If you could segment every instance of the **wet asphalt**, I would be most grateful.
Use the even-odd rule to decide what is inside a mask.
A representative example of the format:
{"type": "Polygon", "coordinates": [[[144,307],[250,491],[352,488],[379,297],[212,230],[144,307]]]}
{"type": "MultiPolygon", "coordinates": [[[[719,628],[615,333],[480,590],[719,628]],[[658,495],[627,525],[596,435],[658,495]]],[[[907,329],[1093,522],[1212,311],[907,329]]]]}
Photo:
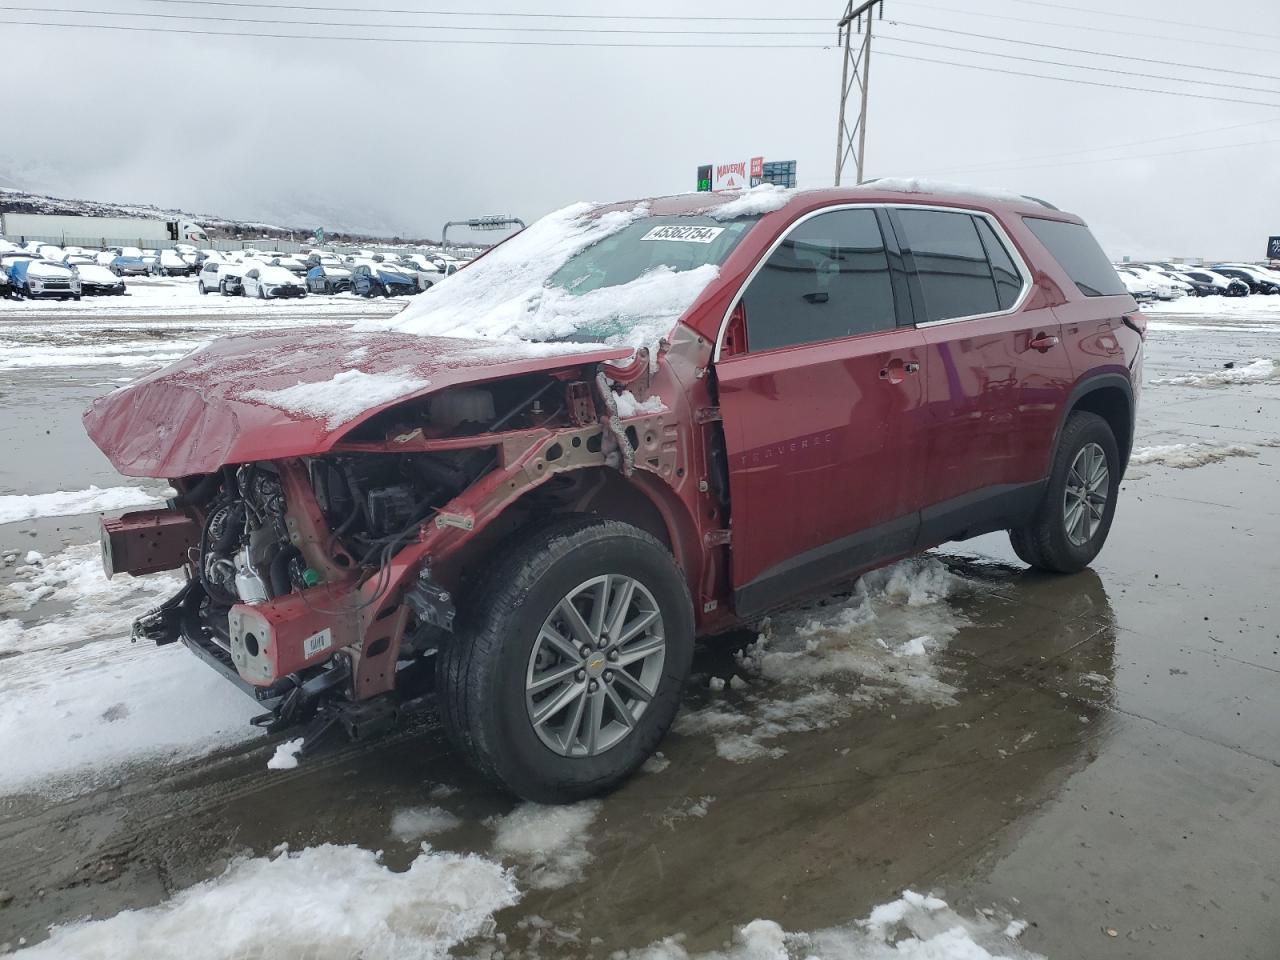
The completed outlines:
{"type": "MultiPolygon", "coordinates": [[[[674,733],[663,743],[667,769],[637,777],[608,799],[591,830],[591,860],[581,883],[535,891],[497,918],[513,953],[529,943],[528,917],[536,913],[560,931],[549,956],[602,956],[682,931],[690,951],[719,947],[739,924],[764,916],[796,931],[847,923],[907,888],[938,890],[961,911],[999,906],[1030,922],[1022,946],[1058,960],[1105,957],[1274,960],[1280,949],[1280,446],[1280,386],[1145,388],[1136,446],[1215,440],[1251,444],[1258,454],[1191,469],[1134,465],[1126,478],[1109,543],[1090,571],[1064,578],[1026,572],[999,534],[947,547],[937,555],[976,587],[951,601],[966,621],[941,658],[954,705],[877,701],[824,728],[783,737],[784,756],[735,764],[718,757],[709,737],[674,733]],[[701,797],[713,797],[703,816],[679,816],[701,797]]],[[[417,847],[388,839],[392,811],[426,803],[433,784],[459,788],[443,805],[467,819],[462,828],[433,840],[436,848],[488,853],[491,835],[483,820],[513,807],[459,764],[427,713],[381,741],[335,745],[291,772],[265,770],[272,746],[259,741],[198,760],[131,772],[107,788],[76,798],[0,797],[0,887],[14,897],[0,909],[0,943],[39,940],[48,924],[160,902],[179,889],[218,874],[235,855],[333,842],[383,849],[391,866],[407,865],[417,847]]],[[[82,433],[79,411],[131,368],[0,371],[0,494],[122,483],[82,433]]],[[[1229,326],[1227,332],[1153,331],[1145,376],[1200,371],[1275,353],[1273,330],[1229,326]]],[[[0,525],[0,547],[49,551],[96,538],[95,517],[0,525]]],[[[706,644],[695,669],[701,675],[732,670],[732,650],[751,639],[745,632],[706,644]]],[[[686,695],[686,710],[760,690],[713,692],[696,683],[686,695]]],[[[203,338],[204,328],[161,335],[203,338]]]]}

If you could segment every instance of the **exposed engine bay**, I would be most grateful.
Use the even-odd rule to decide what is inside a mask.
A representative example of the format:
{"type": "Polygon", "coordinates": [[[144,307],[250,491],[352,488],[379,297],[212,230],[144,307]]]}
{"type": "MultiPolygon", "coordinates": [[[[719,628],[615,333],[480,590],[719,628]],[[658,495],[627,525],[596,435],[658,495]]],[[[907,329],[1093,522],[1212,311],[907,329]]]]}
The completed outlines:
{"type": "MultiPolygon", "coordinates": [[[[342,701],[355,709],[396,688],[406,667],[431,655],[443,631],[452,630],[454,570],[440,582],[432,560],[449,554],[449,543],[464,542],[503,511],[504,524],[524,523],[530,512],[554,512],[580,504],[586,488],[600,484],[573,466],[633,467],[637,445],[660,448],[660,434],[622,426],[608,385],[563,374],[526,376],[485,385],[453,388],[370,418],[326,455],[225,466],[219,472],[173,481],[180,493],[166,510],[135,513],[104,523],[104,560],[108,571],[140,573],[177,566],[154,559],[167,552],[188,570],[183,591],[135,623],[135,639],[183,643],[263,703],[269,711],[255,721],[271,729],[310,718],[321,705],[342,701]],[[520,510],[505,509],[527,491],[520,510]]],[[[381,707],[352,720],[350,709],[340,715],[348,727],[387,715],[381,707]]]]}

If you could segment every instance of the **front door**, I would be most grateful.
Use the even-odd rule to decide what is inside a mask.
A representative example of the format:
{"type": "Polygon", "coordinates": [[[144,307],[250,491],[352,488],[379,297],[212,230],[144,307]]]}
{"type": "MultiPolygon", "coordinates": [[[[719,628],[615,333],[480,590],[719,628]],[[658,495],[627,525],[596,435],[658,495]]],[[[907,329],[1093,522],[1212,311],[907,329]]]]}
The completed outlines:
{"type": "Polygon", "coordinates": [[[737,311],[746,336],[737,338],[735,356],[721,355],[716,371],[729,467],[732,514],[732,569],[737,613],[745,617],[883,559],[907,552],[915,541],[923,480],[925,379],[923,337],[913,326],[901,326],[894,292],[904,290],[889,269],[897,248],[887,249],[875,210],[864,207],[823,211],[797,222],[751,278],[737,311]]]}

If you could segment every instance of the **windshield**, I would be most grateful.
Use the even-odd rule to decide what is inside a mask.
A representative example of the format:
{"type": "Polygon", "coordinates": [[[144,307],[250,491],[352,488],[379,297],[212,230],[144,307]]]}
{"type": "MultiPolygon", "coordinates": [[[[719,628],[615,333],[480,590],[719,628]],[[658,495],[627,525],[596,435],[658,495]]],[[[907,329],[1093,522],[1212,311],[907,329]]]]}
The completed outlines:
{"type": "Polygon", "coordinates": [[[576,254],[549,278],[548,284],[578,295],[603,288],[630,283],[658,268],[667,268],[673,272],[688,271],[707,264],[720,265],[754,221],[742,220],[723,223],[709,217],[687,216],[644,218],[576,254]]]}
{"type": "Polygon", "coordinates": [[[704,214],[652,216],[647,202],[630,207],[603,210],[597,205],[579,203],[547,215],[455,273],[427,297],[419,298],[394,318],[362,321],[359,329],[389,329],[417,335],[511,342],[571,342],[650,348],[669,335],[678,320],[719,275],[721,264],[756,222],[754,217],[720,220],[704,214]]]}

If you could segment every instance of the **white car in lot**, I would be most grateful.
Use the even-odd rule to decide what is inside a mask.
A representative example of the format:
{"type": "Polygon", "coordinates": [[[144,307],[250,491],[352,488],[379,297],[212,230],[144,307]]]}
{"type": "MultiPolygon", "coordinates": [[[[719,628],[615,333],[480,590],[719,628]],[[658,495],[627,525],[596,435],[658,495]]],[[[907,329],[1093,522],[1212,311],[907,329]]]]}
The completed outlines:
{"type": "Polygon", "coordinates": [[[270,299],[292,297],[305,297],[307,293],[305,283],[286,268],[276,265],[255,263],[244,271],[242,292],[244,296],[262,299],[270,299]]]}

